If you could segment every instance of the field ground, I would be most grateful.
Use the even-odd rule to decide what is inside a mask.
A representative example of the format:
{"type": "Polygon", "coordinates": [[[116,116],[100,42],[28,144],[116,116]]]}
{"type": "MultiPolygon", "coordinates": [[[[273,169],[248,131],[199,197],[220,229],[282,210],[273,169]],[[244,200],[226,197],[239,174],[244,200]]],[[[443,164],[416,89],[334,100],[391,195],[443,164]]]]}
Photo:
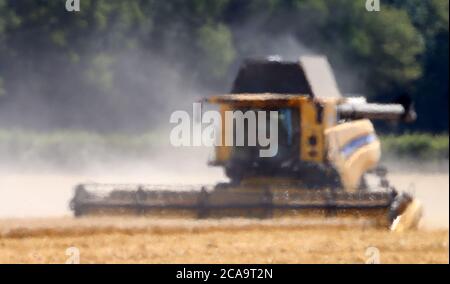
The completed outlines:
{"type": "Polygon", "coordinates": [[[65,251],[71,246],[79,249],[81,263],[365,263],[367,259],[366,250],[370,247],[375,247],[379,250],[381,263],[448,263],[448,229],[423,230],[401,233],[358,227],[336,226],[331,223],[326,227],[287,220],[273,221],[232,220],[214,221],[169,221],[121,218],[117,219],[92,218],[76,220],[64,219],[8,220],[0,221],[0,263],[65,263],[68,258],[65,251]]]}
{"type": "Polygon", "coordinates": [[[330,223],[325,227],[317,224],[290,220],[253,221],[249,220],[189,221],[113,218],[99,218],[75,219],[70,216],[68,205],[74,185],[80,182],[133,183],[139,182],[148,183],[214,183],[223,178],[221,170],[205,168],[202,158],[200,164],[179,162],[162,157],[155,159],[155,166],[139,168],[135,164],[109,172],[102,167],[102,173],[70,174],[58,173],[0,172],[0,263],[65,263],[68,257],[66,253],[67,247],[79,248],[81,263],[365,263],[367,257],[365,253],[370,246],[379,249],[381,263],[448,263],[449,259],[449,190],[448,161],[444,170],[432,168],[424,170],[424,165],[419,163],[403,164],[391,167],[390,179],[398,189],[411,191],[423,202],[425,213],[420,231],[398,233],[361,227],[330,223]]]}

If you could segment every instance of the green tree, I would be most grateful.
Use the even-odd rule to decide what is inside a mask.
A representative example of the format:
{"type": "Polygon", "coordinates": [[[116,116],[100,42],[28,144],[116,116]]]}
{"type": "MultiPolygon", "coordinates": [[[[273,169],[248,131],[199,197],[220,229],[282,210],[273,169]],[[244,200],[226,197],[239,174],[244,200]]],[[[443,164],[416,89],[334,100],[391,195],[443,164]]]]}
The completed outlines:
{"type": "MultiPolygon", "coordinates": [[[[412,24],[406,12],[389,6],[383,6],[382,12],[376,13],[370,13],[366,11],[364,1],[335,0],[321,1],[306,0],[297,2],[299,15],[307,15],[307,21],[311,24],[314,35],[311,39],[316,46],[335,57],[336,61],[345,61],[355,66],[355,73],[366,74],[366,82],[373,95],[391,90],[399,86],[404,86],[421,75],[421,66],[417,60],[423,51],[423,42],[420,34],[412,24]]],[[[309,33],[309,29],[304,30],[304,26],[309,25],[302,20],[299,37],[303,37],[304,33],[309,33]]]]}
{"type": "Polygon", "coordinates": [[[214,77],[216,78],[223,79],[227,73],[229,67],[235,58],[235,52],[232,40],[232,35],[227,27],[223,25],[219,25],[215,26],[205,25],[198,30],[198,45],[204,56],[204,63],[206,66],[207,70],[211,70],[214,77]]]}
{"type": "MultiPolygon", "coordinates": [[[[382,0],[382,12],[370,13],[365,10],[365,1],[341,0],[132,0],[125,1],[95,0],[81,0],[81,13],[68,13],[64,7],[64,1],[32,0],[0,0],[0,94],[13,100],[20,95],[48,103],[62,109],[80,106],[91,107],[92,112],[107,106],[113,97],[128,102],[133,97],[145,97],[150,92],[142,85],[135,94],[122,92],[136,82],[129,74],[127,78],[123,65],[123,54],[139,54],[160,57],[168,66],[177,66],[182,77],[217,90],[224,91],[240,61],[246,56],[263,55],[265,48],[282,36],[288,36],[316,51],[328,55],[333,66],[347,66],[346,72],[357,74],[360,84],[372,99],[392,100],[395,96],[405,92],[413,94],[419,113],[418,127],[425,131],[448,131],[448,20],[449,2],[445,0],[382,0]]],[[[131,107],[139,107],[143,103],[129,103],[131,107]]]]}
{"type": "Polygon", "coordinates": [[[448,66],[449,58],[449,1],[445,0],[434,0],[426,1],[414,0],[406,1],[392,0],[392,5],[408,12],[412,21],[424,38],[426,50],[422,55],[420,61],[423,67],[423,76],[413,84],[413,96],[419,116],[418,117],[417,127],[422,130],[432,130],[436,132],[448,131],[449,111],[448,112],[449,95],[448,86],[449,70],[448,66]]]}

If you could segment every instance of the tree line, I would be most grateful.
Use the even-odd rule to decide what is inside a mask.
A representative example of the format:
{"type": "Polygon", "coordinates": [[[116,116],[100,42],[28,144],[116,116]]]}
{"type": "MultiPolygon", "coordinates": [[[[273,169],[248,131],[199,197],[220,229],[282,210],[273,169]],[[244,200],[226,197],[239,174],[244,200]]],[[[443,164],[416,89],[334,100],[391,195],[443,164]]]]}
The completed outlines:
{"type": "Polygon", "coordinates": [[[23,113],[11,113],[15,105],[41,105],[40,109],[54,112],[55,127],[87,127],[112,128],[127,125],[126,118],[134,115],[153,119],[144,115],[145,110],[140,108],[144,103],[157,108],[165,103],[161,96],[169,98],[172,91],[166,89],[173,78],[216,92],[226,92],[241,61],[246,57],[264,56],[273,51],[291,54],[306,52],[326,54],[331,62],[344,92],[363,92],[372,100],[392,101],[398,95],[407,93],[413,97],[420,119],[409,129],[433,132],[448,132],[448,70],[449,2],[445,0],[381,0],[381,12],[367,12],[365,0],[129,0],[80,0],[81,11],[68,13],[63,0],[0,0],[0,119],[7,120],[1,112],[8,113],[8,123],[26,124],[23,113]],[[104,118],[111,114],[110,121],[104,118]],[[101,109],[100,114],[93,114],[101,109]]]}

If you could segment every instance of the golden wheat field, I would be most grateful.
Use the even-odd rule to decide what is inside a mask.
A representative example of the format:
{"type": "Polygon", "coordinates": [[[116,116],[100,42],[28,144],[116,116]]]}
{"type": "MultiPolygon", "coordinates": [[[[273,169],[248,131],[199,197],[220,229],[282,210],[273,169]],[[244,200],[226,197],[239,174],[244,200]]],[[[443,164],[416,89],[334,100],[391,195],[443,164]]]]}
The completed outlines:
{"type": "MultiPolygon", "coordinates": [[[[398,188],[412,190],[424,205],[425,212],[421,228],[417,231],[398,233],[375,229],[355,224],[329,220],[325,223],[300,220],[251,220],[247,219],[206,221],[186,220],[163,220],[140,218],[72,218],[68,206],[74,184],[90,180],[102,182],[118,182],[142,180],[138,177],[124,177],[123,173],[116,176],[81,176],[45,174],[0,174],[0,263],[64,263],[71,260],[73,246],[78,250],[80,263],[365,263],[370,257],[367,253],[374,246],[379,252],[380,263],[448,263],[449,255],[448,251],[449,193],[448,172],[414,171],[406,173],[402,170],[391,175],[391,179],[398,188]]],[[[155,175],[155,170],[145,172],[146,182],[159,182],[158,177],[162,180],[174,181],[182,178],[175,176],[155,175]]],[[[193,176],[182,180],[194,183],[205,181],[205,176],[193,176]]],[[[209,175],[205,182],[215,182],[216,176],[209,175]]]]}
{"type": "Polygon", "coordinates": [[[370,255],[366,255],[368,248],[374,247],[380,251],[380,263],[448,263],[448,230],[424,230],[402,233],[398,233],[361,227],[338,225],[331,222],[325,226],[310,223],[302,223],[290,220],[266,221],[241,220],[203,221],[159,220],[116,218],[90,218],[77,220],[64,219],[5,220],[0,223],[1,232],[0,243],[0,263],[64,263],[70,258],[70,253],[67,249],[75,246],[79,251],[80,263],[365,263],[370,255]]]}

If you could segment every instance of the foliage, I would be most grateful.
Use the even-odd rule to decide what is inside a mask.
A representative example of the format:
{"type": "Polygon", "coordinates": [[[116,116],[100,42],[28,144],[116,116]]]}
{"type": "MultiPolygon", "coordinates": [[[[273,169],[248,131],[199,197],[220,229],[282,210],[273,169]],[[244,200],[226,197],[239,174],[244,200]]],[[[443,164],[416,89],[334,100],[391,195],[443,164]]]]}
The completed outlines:
{"type": "MultiPolygon", "coordinates": [[[[20,95],[27,97],[30,102],[36,99],[70,110],[78,105],[92,105],[92,109],[106,108],[106,101],[113,96],[143,96],[139,92],[123,94],[123,63],[119,54],[133,54],[143,50],[158,58],[164,58],[169,66],[176,65],[183,77],[191,78],[201,85],[218,92],[225,92],[240,60],[249,55],[260,55],[274,45],[280,36],[289,36],[299,43],[329,56],[333,66],[351,66],[348,71],[357,75],[362,90],[371,98],[392,101],[398,95],[409,92],[415,100],[420,119],[415,127],[424,130],[437,132],[448,131],[448,23],[449,3],[445,0],[390,0],[382,1],[382,12],[369,13],[365,8],[365,1],[343,0],[169,0],[135,0],[121,1],[99,0],[81,0],[81,13],[67,13],[63,1],[31,0],[0,0],[0,104],[5,97],[14,102],[20,95]]],[[[96,126],[95,121],[87,119],[80,124],[87,128],[96,126]]],[[[72,126],[77,123],[69,119],[62,126],[72,126]]],[[[129,80],[127,87],[135,82],[129,80]]]]}
{"type": "Polygon", "coordinates": [[[387,155],[392,154],[401,157],[413,158],[423,160],[441,160],[449,158],[449,135],[414,134],[404,134],[406,135],[398,136],[390,135],[381,137],[383,149],[387,155]]]}

